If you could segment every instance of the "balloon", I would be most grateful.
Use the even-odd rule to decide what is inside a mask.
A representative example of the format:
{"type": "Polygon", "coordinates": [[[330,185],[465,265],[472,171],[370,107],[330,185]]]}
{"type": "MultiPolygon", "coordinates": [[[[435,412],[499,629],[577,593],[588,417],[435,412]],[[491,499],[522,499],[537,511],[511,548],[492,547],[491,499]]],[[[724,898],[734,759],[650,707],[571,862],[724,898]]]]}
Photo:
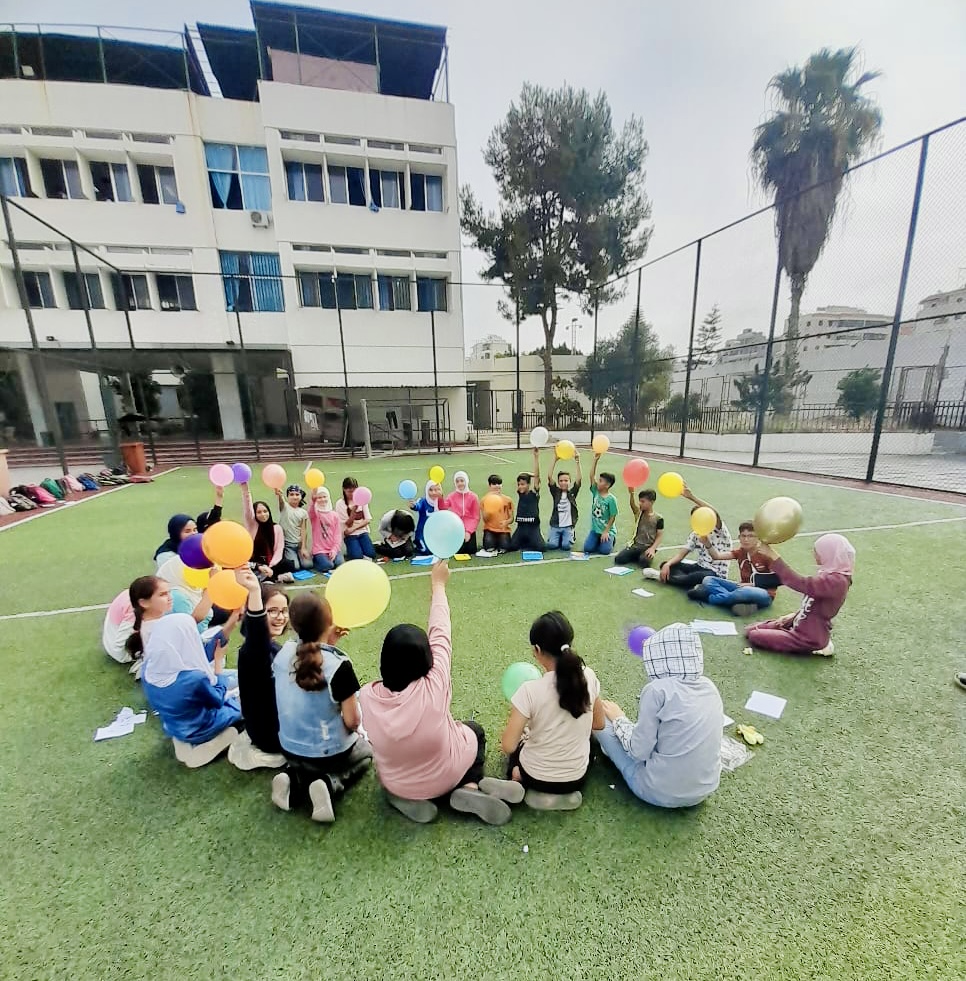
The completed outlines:
{"type": "Polygon", "coordinates": [[[211,574],[211,568],[198,569],[186,565],[183,574],[184,581],[191,587],[195,589],[203,589],[207,587],[211,574]]]}
{"type": "Polygon", "coordinates": [[[568,460],[573,459],[576,453],[576,449],[575,445],[572,441],[564,439],[557,442],[555,448],[556,457],[561,460],[568,460]]]}
{"type": "Polygon", "coordinates": [[[428,472],[429,479],[435,483],[441,484],[445,477],[445,471],[442,466],[434,465],[428,472]]]}
{"type": "Polygon", "coordinates": [[[203,534],[196,533],[181,541],[178,551],[179,556],[186,567],[196,570],[206,570],[214,563],[205,554],[203,548],[203,534]]]}
{"type": "Polygon", "coordinates": [[[437,511],[429,515],[423,530],[423,539],[427,547],[434,556],[444,559],[454,556],[464,544],[465,529],[462,521],[454,511],[437,511]]]}
{"type": "Polygon", "coordinates": [[[244,605],[248,597],[248,590],[237,582],[233,571],[226,569],[212,575],[207,585],[207,592],[214,605],[226,610],[236,610],[244,605]]]}
{"type": "Polygon", "coordinates": [[[527,681],[536,680],[542,677],[542,673],[536,665],[526,662],[515,662],[507,667],[501,679],[501,689],[507,700],[511,700],[521,685],[527,681]]]}
{"type": "Polygon", "coordinates": [[[372,499],[372,493],[370,489],[363,486],[355,488],[352,498],[353,505],[360,508],[369,504],[372,499]]]}
{"type": "Polygon", "coordinates": [[[610,441],[606,435],[602,434],[597,434],[592,441],[592,449],[595,454],[603,455],[609,449],[610,441]]]}
{"type": "Polygon", "coordinates": [[[323,472],[317,468],[312,467],[306,471],[304,477],[306,484],[308,488],[314,490],[324,485],[325,481],[325,476],[323,472]]]}
{"type": "Polygon", "coordinates": [[[233,569],[245,565],[251,557],[254,549],[253,540],[244,527],[236,522],[222,520],[209,527],[202,536],[202,546],[205,554],[211,561],[220,565],[227,569],[233,569]]]}
{"type": "Polygon", "coordinates": [[[264,484],[271,489],[282,489],[286,483],[287,477],[286,472],[283,467],[277,464],[268,464],[262,469],[261,477],[264,484]]]}
{"type": "Polygon", "coordinates": [[[776,497],[765,502],[755,513],[753,521],[756,534],[762,542],[769,544],[778,544],[793,538],[798,532],[802,524],[803,514],[801,505],[794,499],[787,497],[776,497]]]}
{"type": "Polygon", "coordinates": [[[391,593],[390,581],[382,568],[374,563],[358,560],[347,562],[335,569],[328,581],[325,592],[325,597],[331,607],[334,624],[345,629],[353,629],[364,626],[376,620],[385,610],[389,604],[391,593]]]}
{"type": "Polygon", "coordinates": [[[648,463],[644,460],[639,458],[628,461],[625,465],[622,472],[622,477],[626,486],[630,488],[634,488],[643,485],[647,481],[650,471],[648,463]]]}
{"type": "Polygon", "coordinates": [[[682,494],[684,486],[684,481],[680,474],[673,472],[665,472],[658,480],[657,486],[659,493],[666,497],[671,498],[677,497],[682,494]]]}
{"type": "Polygon", "coordinates": [[[400,482],[398,489],[399,496],[405,500],[413,500],[417,494],[417,484],[413,481],[408,479],[400,482]]]}
{"type": "Polygon", "coordinates": [[[233,473],[234,481],[239,484],[249,482],[252,475],[252,470],[247,464],[239,462],[239,463],[232,464],[231,468],[233,473]]]}
{"type": "Polygon", "coordinates": [[[690,519],[691,528],[694,533],[700,537],[708,535],[713,531],[717,524],[717,516],[714,510],[709,507],[702,506],[695,509],[692,513],[690,519]]]}
{"type": "Polygon", "coordinates": [[[639,657],[643,657],[643,645],[649,638],[655,634],[655,630],[649,626],[641,625],[631,629],[628,635],[627,642],[628,648],[632,654],[639,657]]]}
{"type": "Polygon", "coordinates": [[[208,473],[209,480],[216,487],[224,487],[230,484],[234,481],[234,473],[232,467],[224,463],[216,463],[211,466],[208,473]]]}
{"type": "Polygon", "coordinates": [[[549,431],[544,426],[537,426],[530,432],[530,443],[532,447],[539,448],[545,447],[549,440],[549,431]]]}

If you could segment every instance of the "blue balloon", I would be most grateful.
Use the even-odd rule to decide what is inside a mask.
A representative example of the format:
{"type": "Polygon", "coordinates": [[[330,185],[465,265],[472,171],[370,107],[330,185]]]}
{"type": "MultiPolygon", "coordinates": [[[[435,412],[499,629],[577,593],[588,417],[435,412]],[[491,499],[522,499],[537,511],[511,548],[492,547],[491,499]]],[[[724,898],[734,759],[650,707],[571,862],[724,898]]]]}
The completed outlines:
{"type": "Polygon", "coordinates": [[[461,519],[453,511],[437,511],[429,516],[424,527],[423,536],[425,544],[432,554],[442,559],[450,558],[458,552],[464,543],[465,530],[461,519]]]}
{"type": "Polygon", "coordinates": [[[398,490],[399,496],[405,500],[413,500],[417,494],[417,484],[413,481],[408,479],[402,481],[399,485],[398,490]]]}

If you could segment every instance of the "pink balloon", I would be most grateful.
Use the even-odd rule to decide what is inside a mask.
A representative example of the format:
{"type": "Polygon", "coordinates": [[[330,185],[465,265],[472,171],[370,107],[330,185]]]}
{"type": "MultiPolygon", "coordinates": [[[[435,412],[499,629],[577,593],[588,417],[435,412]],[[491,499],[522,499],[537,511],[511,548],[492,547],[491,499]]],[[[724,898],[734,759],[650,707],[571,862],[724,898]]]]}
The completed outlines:
{"type": "Polygon", "coordinates": [[[212,484],[217,487],[225,487],[234,482],[234,474],[231,466],[224,463],[216,463],[210,467],[208,474],[209,479],[212,484]]]}
{"type": "Polygon", "coordinates": [[[281,489],[285,485],[287,477],[284,468],[277,464],[268,464],[263,468],[261,476],[264,484],[271,489],[281,489]]]}
{"type": "Polygon", "coordinates": [[[372,501],[372,493],[370,489],[361,485],[353,492],[352,503],[359,508],[367,505],[372,501]]]}

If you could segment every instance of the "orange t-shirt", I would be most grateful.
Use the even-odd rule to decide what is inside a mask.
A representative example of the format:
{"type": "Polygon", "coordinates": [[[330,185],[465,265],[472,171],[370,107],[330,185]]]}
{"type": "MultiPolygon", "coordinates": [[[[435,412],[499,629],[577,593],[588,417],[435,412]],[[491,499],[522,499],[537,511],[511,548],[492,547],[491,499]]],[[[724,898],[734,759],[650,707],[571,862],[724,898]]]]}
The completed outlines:
{"type": "Polygon", "coordinates": [[[513,504],[510,498],[501,493],[489,492],[482,497],[481,506],[484,530],[497,533],[504,533],[509,532],[513,516],[513,504]]]}

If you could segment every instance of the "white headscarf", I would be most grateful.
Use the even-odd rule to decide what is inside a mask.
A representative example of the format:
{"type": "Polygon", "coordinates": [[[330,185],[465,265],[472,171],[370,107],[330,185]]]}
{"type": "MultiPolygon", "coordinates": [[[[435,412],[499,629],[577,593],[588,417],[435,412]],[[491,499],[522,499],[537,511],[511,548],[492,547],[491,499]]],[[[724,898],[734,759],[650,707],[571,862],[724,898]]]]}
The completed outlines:
{"type": "Polygon", "coordinates": [[[456,483],[457,479],[461,477],[465,480],[466,485],[464,493],[469,492],[470,490],[470,480],[468,474],[464,471],[460,470],[455,473],[453,478],[454,482],[454,487],[459,493],[456,483]]]}
{"type": "Polygon", "coordinates": [[[197,606],[202,601],[204,591],[188,584],[184,576],[185,568],[183,561],[177,556],[173,556],[163,563],[158,570],[157,575],[182,593],[189,599],[193,606],[197,606]]]}
{"type": "Polygon", "coordinates": [[[208,660],[193,617],[187,614],[177,614],[171,613],[155,621],[146,644],[143,659],[142,680],[157,687],[165,688],[173,684],[182,671],[199,671],[205,673],[213,684],[216,678],[213,666],[208,660]]]}
{"type": "Polygon", "coordinates": [[[333,510],[330,493],[327,487],[322,486],[315,491],[314,502],[317,511],[321,513],[330,512],[333,510]]]}
{"type": "Polygon", "coordinates": [[[428,480],[424,489],[424,498],[429,506],[434,510],[438,510],[439,498],[434,499],[430,498],[429,493],[430,488],[434,486],[439,486],[437,482],[432,480],[428,480]]]}

